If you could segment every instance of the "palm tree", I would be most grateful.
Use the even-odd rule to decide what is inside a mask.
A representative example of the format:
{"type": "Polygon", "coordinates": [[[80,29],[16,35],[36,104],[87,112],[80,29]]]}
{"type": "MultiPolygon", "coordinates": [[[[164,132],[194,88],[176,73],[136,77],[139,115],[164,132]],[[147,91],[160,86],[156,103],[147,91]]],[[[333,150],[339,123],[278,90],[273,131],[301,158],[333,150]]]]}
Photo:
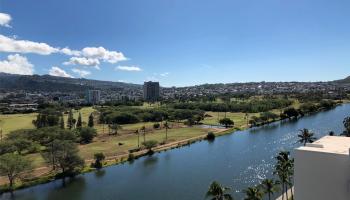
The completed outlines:
{"type": "Polygon", "coordinates": [[[263,193],[260,189],[259,187],[249,187],[244,191],[246,195],[247,196],[243,199],[246,200],[262,200],[263,198],[263,193]]]}
{"type": "Polygon", "coordinates": [[[138,128],[135,132],[138,136],[138,149],[140,146],[140,134],[138,128]]]}
{"type": "Polygon", "coordinates": [[[143,142],[147,141],[146,140],[146,127],[144,126],[142,126],[140,130],[143,131],[143,135],[144,141],[143,142]]]}
{"type": "Polygon", "coordinates": [[[313,141],[317,139],[314,137],[314,133],[310,132],[308,129],[304,128],[305,129],[301,129],[300,132],[299,130],[300,134],[298,134],[299,139],[300,137],[299,142],[302,143],[305,147],[306,143],[310,143],[315,142],[313,141]]]}
{"type": "Polygon", "coordinates": [[[291,187],[292,185],[292,178],[294,169],[294,159],[290,159],[289,156],[290,153],[285,151],[281,151],[276,158],[277,160],[277,164],[276,162],[274,174],[276,174],[279,178],[281,184],[282,194],[282,199],[284,199],[284,195],[285,193],[288,200],[288,195],[287,190],[288,192],[288,186],[291,187]]]}
{"type": "Polygon", "coordinates": [[[211,200],[233,200],[233,197],[228,193],[226,192],[230,190],[230,188],[229,187],[225,187],[218,183],[219,182],[213,181],[215,182],[212,182],[206,194],[206,198],[211,198],[211,200]]]}
{"type": "Polygon", "coordinates": [[[271,179],[264,179],[260,185],[260,186],[265,194],[268,194],[268,199],[271,200],[271,195],[272,195],[279,190],[278,186],[279,184],[275,181],[271,179]]]}
{"type": "Polygon", "coordinates": [[[165,138],[166,142],[168,138],[168,133],[169,125],[167,120],[164,124],[165,131],[166,135],[166,140],[165,138]]]}

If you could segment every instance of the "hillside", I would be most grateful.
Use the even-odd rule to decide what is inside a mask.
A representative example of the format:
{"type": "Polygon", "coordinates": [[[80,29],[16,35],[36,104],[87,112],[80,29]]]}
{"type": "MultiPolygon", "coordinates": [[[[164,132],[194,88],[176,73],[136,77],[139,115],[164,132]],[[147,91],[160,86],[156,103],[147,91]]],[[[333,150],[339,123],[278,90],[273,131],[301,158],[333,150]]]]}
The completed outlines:
{"type": "Polygon", "coordinates": [[[337,80],[335,82],[343,84],[350,84],[350,76],[347,77],[343,79],[337,80]]]}
{"type": "Polygon", "coordinates": [[[70,78],[58,77],[47,75],[19,75],[3,73],[0,73],[0,89],[5,90],[13,90],[42,91],[52,92],[57,91],[63,92],[78,91],[84,91],[87,89],[103,89],[107,90],[109,89],[113,90],[118,89],[140,89],[142,85],[133,84],[118,82],[106,81],[102,81],[87,79],[70,78]]]}

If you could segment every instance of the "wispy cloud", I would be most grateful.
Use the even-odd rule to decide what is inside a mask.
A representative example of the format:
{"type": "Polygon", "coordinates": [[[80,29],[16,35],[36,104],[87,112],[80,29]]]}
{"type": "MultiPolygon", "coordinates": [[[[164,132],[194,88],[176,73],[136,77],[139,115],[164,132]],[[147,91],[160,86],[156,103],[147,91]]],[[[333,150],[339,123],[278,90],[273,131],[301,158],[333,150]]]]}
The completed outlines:
{"type": "Polygon", "coordinates": [[[169,76],[171,74],[168,72],[164,72],[166,73],[161,73],[160,76],[165,77],[169,76]]]}
{"type": "Polygon", "coordinates": [[[91,74],[91,72],[86,70],[76,69],[78,68],[73,68],[72,71],[77,74],[81,77],[85,77],[91,74]]]}
{"type": "Polygon", "coordinates": [[[136,66],[118,66],[114,69],[116,70],[129,71],[137,72],[138,71],[142,71],[142,69],[140,67],[136,66]]]}
{"type": "Polygon", "coordinates": [[[60,68],[55,66],[53,66],[49,71],[49,75],[54,76],[63,77],[74,78],[73,76],[67,73],[67,72],[60,68]]]}
{"type": "Polygon", "coordinates": [[[34,42],[26,40],[17,40],[13,38],[10,38],[0,34],[0,52],[21,53],[34,53],[43,55],[47,55],[60,51],[56,48],[52,47],[46,43],[42,43],[34,42]]]}
{"type": "Polygon", "coordinates": [[[77,57],[71,57],[69,61],[62,63],[65,65],[76,65],[93,66],[98,66],[100,63],[98,59],[93,58],[77,57]]]}

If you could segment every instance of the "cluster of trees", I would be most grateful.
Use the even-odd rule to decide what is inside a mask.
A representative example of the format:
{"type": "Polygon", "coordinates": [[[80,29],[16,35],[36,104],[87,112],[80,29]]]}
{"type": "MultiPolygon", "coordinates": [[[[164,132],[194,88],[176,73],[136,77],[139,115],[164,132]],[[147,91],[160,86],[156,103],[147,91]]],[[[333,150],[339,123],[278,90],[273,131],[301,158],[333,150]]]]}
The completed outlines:
{"type": "Polygon", "coordinates": [[[292,101],[287,99],[279,98],[273,99],[256,99],[248,101],[232,101],[220,103],[216,102],[217,103],[211,102],[188,102],[184,103],[180,102],[178,103],[174,103],[169,105],[176,109],[186,109],[197,110],[195,109],[201,110],[217,112],[245,112],[252,113],[263,112],[268,111],[274,109],[278,109],[287,107],[291,105],[292,101]]]}
{"type": "Polygon", "coordinates": [[[322,100],[318,103],[315,103],[307,102],[300,105],[299,109],[297,109],[293,107],[289,107],[283,110],[279,115],[275,113],[269,111],[260,113],[260,116],[253,116],[249,119],[249,123],[252,127],[257,126],[264,125],[270,122],[274,122],[278,119],[288,119],[301,117],[305,115],[317,112],[321,110],[327,110],[335,107],[337,104],[335,101],[331,100],[322,100]]]}
{"type": "Polygon", "coordinates": [[[24,155],[35,152],[40,152],[40,153],[48,164],[52,166],[52,169],[57,171],[59,176],[70,176],[74,175],[80,171],[84,165],[84,160],[79,156],[78,152],[77,141],[79,141],[78,137],[75,131],[67,129],[62,129],[56,126],[57,127],[45,127],[38,129],[20,130],[9,133],[7,137],[0,142],[0,175],[7,175],[9,180],[9,188],[12,190],[15,179],[20,177],[23,172],[29,169],[31,165],[31,161],[26,158],[24,155]]]}
{"type": "MultiPolygon", "coordinates": [[[[282,151],[275,157],[277,161],[274,168],[274,173],[278,180],[270,179],[264,179],[258,186],[249,187],[243,191],[245,194],[245,200],[262,200],[266,195],[269,200],[271,200],[273,194],[281,190],[283,197],[286,196],[286,200],[290,199],[287,192],[290,189],[292,189],[294,169],[294,159],[290,157],[290,152],[282,151]]],[[[205,197],[217,200],[233,200],[233,196],[229,192],[231,188],[223,186],[219,183],[215,181],[210,184],[210,185],[205,197]]],[[[294,199],[293,192],[292,190],[291,195],[291,199],[294,199]]]]}
{"type": "Polygon", "coordinates": [[[160,122],[164,120],[175,120],[173,121],[187,120],[191,123],[197,123],[204,119],[205,112],[201,110],[180,109],[164,108],[145,109],[128,107],[99,107],[100,115],[99,119],[100,123],[107,124],[126,124],[142,122],[160,122]]]}

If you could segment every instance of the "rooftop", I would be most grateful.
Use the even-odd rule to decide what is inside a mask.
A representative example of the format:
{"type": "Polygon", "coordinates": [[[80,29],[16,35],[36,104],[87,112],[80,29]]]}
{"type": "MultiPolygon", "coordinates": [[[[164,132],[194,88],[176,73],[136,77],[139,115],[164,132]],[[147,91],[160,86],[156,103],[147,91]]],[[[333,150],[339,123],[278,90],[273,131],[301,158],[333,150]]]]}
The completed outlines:
{"type": "Polygon", "coordinates": [[[298,148],[296,149],[300,150],[311,151],[329,153],[340,154],[349,155],[350,145],[350,137],[332,136],[325,136],[320,139],[314,142],[298,148]]]}

